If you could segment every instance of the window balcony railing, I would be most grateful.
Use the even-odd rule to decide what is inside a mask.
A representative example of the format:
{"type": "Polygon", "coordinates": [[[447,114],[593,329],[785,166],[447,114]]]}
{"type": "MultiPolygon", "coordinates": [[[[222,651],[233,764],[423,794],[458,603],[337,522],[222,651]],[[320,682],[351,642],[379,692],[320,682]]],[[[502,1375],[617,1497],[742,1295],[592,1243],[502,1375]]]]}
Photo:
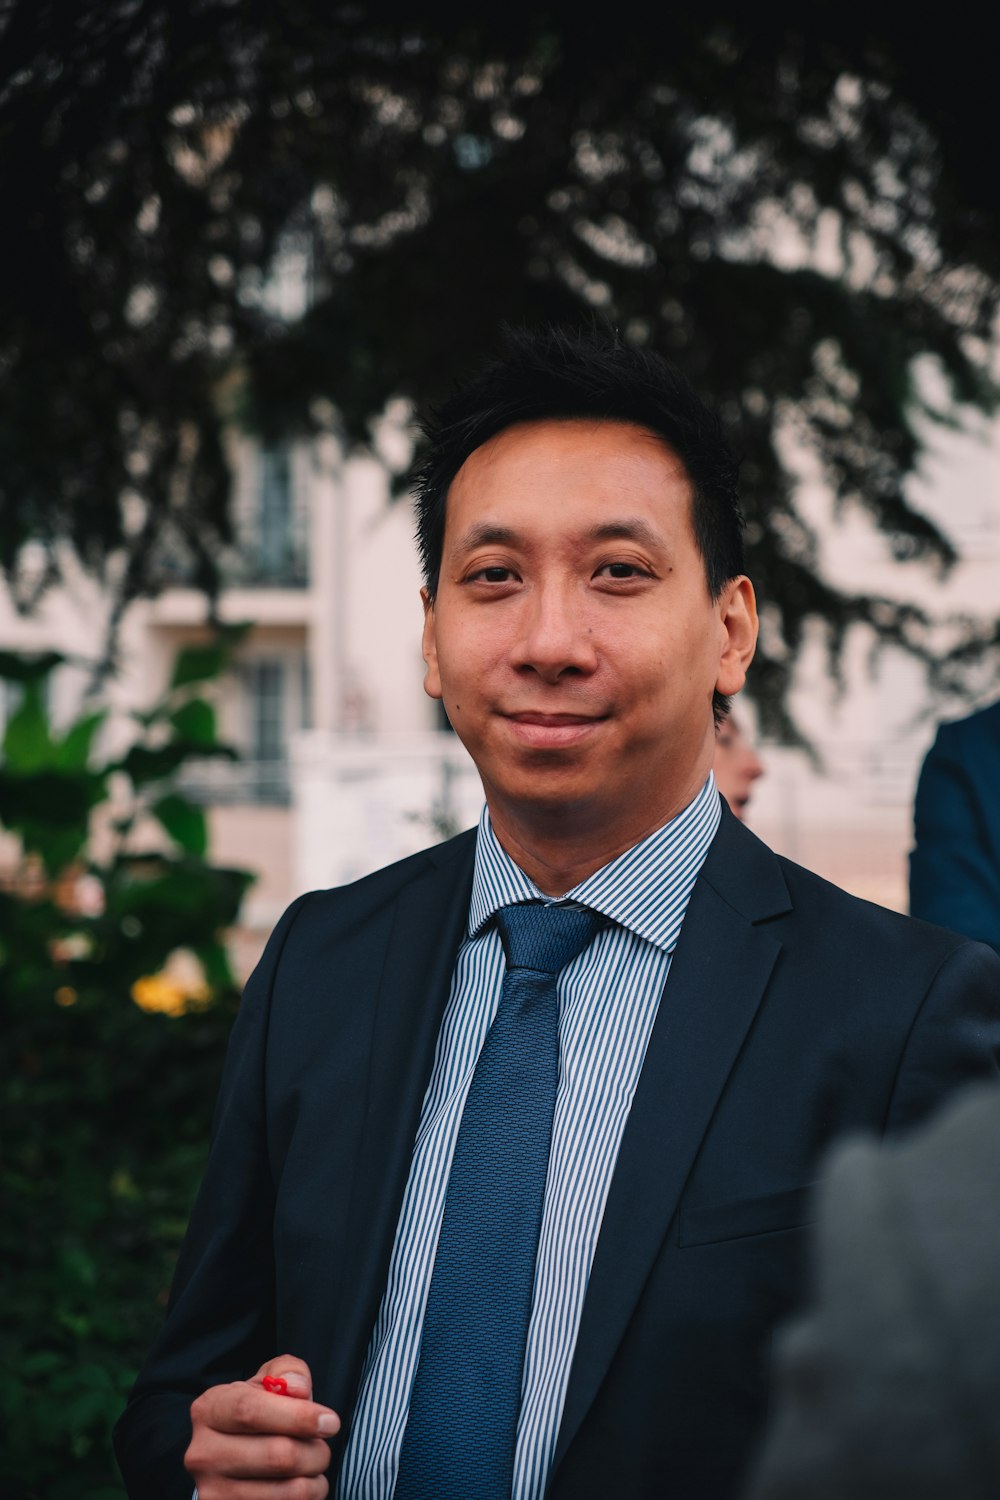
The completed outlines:
{"type": "Polygon", "coordinates": [[[278,556],[270,556],[250,550],[231,553],[226,559],[222,568],[223,584],[228,587],[305,588],[309,585],[309,569],[307,555],[298,553],[290,553],[278,556]]]}
{"type": "Polygon", "coordinates": [[[284,759],[235,761],[208,759],[189,763],[179,779],[183,792],[194,801],[204,805],[229,805],[288,806],[291,801],[291,782],[289,762],[284,759]]]}

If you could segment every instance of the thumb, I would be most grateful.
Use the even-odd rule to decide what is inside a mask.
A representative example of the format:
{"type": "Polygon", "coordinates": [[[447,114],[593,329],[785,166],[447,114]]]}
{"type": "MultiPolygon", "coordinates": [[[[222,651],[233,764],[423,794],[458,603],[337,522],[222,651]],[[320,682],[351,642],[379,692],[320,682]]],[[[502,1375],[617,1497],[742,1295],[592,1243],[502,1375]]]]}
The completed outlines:
{"type": "Polygon", "coordinates": [[[312,1379],[309,1367],[303,1360],[291,1355],[282,1355],[265,1362],[250,1383],[263,1386],[274,1393],[307,1400],[312,1398],[312,1379]]]}

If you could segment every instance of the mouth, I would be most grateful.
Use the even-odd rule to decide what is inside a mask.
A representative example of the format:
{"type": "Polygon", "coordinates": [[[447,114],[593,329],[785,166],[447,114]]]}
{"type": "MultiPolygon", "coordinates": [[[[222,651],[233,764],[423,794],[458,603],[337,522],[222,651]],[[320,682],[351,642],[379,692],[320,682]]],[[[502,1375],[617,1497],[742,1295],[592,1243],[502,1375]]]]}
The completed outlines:
{"type": "Polygon", "coordinates": [[[546,713],[533,711],[503,714],[517,741],[526,747],[538,749],[556,749],[576,745],[591,736],[606,720],[606,716],[565,713],[546,713]]]}

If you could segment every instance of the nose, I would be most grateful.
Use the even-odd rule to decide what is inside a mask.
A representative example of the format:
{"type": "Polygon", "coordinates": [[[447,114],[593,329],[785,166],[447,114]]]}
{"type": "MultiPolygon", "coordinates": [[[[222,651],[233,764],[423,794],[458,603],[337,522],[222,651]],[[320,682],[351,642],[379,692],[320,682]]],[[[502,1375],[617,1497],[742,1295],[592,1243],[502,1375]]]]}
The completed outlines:
{"type": "Polygon", "coordinates": [[[548,683],[556,683],[567,675],[589,675],[597,668],[597,653],[592,626],[586,618],[586,612],[571,586],[554,582],[534,589],[525,600],[520,631],[515,641],[513,665],[521,672],[536,674],[548,683]]]}
{"type": "Polygon", "coordinates": [[[764,772],[764,767],[757,753],[751,748],[748,752],[747,758],[745,764],[745,773],[749,781],[757,780],[764,772]]]}

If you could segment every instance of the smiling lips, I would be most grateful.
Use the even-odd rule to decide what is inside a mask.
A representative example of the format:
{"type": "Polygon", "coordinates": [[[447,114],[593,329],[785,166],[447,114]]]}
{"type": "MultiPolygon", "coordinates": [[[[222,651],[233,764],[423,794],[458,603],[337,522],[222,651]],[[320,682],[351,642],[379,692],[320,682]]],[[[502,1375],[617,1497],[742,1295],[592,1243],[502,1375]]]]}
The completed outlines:
{"type": "Polygon", "coordinates": [[[546,713],[535,711],[508,713],[503,716],[512,727],[516,739],[527,747],[544,749],[561,748],[575,744],[582,740],[606,719],[605,715],[588,715],[565,713],[546,713]]]}

